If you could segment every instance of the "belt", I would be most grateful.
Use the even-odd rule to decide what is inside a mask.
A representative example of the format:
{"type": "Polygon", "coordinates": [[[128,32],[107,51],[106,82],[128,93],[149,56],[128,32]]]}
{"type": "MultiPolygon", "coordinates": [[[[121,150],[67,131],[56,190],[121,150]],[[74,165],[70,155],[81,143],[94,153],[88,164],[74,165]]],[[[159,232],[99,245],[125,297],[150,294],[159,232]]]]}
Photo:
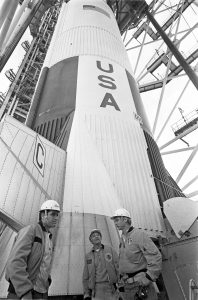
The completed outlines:
{"type": "Polygon", "coordinates": [[[38,297],[41,299],[47,299],[47,292],[45,293],[41,293],[34,290],[32,292],[33,299],[38,299],[38,297]]]}
{"type": "Polygon", "coordinates": [[[136,277],[131,277],[127,279],[126,278],[125,282],[130,284],[138,282],[136,281],[138,280],[134,278],[136,277]]]}
{"type": "Polygon", "coordinates": [[[141,272],[145,272],[148,270],[145,268],[143,269],[142,269],[132,273],[126,273],[127,276],[128,274],[128,278],[132,278],[133,277],[139,273],[141,272]]]}
{"type": "Polygon", "coordinates": [[[135,279],[135,276],[140,273],[142,272],[146,272],[148,270],[146,269],[141,269],[143,270],[139,270],[135,272],[131,273],[125,273],[125,275],[121,275],[121,278],[125,276],[126,274],[127,278],[124,279],[124,282],[127,283],[131,283],[129,284],[137,282],[137,279],[135,279]]]}

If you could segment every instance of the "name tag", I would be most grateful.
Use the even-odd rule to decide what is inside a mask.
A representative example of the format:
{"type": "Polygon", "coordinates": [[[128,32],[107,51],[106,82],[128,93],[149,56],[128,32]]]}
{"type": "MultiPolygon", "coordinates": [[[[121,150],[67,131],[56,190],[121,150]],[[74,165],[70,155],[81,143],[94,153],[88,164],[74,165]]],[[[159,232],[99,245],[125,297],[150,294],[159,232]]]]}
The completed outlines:
{"type": "Polygon", "coordinates": [[[110,253],[106,253],[105,256],[106,261],[111,262],[112,260],[112,255],[110,253]]]}
{"type": "Polygon", "coordinates": [[[92,263],[92,259],[88,259],[87,262],[87,264],[91,264],[92,263]]]}
{"type": "Polygon", "coordinates": [[[133,242],[133,241],[130,237],[127,241],[127,242],[130,246],[133,242]]]}

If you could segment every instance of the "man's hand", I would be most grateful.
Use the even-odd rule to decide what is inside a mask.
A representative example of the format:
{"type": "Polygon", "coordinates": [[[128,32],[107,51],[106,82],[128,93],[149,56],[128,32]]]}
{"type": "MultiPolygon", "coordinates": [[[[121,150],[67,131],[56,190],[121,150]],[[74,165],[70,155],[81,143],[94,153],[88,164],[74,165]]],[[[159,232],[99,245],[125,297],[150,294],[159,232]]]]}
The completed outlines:
{"type": "Polygon", "coordinates": [[[91,296],[86,294],[84,296],[84,300],[86,299],[87,300],[91,300],[91,296]]]}
{"type": "Polygon", "coordinates": [[[87,300],[91,300],[91,290],[90,290],[84,294],[84,300],[86,299],[87,300]]]}
{"type": "Polygon", "coordinates": [[[142,286],[147,286],[149,285],[151,281],[150,280],[146,278],[146,274],[145,272],[142,272],[138,273],[138,274],[134,276],[135,281],[136,281],[142,286]]]}
{"type": "Polygon", "coordinates": [[[32,292],[30,291],[24,295],[21,299],[22,300],[34,299],[32,297],[32,292]]]}

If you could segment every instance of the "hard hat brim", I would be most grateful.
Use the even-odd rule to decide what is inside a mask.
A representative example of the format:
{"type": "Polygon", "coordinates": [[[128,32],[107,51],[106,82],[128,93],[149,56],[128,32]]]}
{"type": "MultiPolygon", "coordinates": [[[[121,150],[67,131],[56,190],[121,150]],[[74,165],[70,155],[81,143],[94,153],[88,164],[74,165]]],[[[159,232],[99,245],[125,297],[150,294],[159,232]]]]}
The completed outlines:
{"type": "Polygon", "coordinates": [[[96,232],[100,234],[101,238],[102,236],[102,234],[100,230],[95,229],[95,230],[92,231],[89,236],[89,239],[91,239],[91,237],[95,232],[96,234],[96,232]]]}

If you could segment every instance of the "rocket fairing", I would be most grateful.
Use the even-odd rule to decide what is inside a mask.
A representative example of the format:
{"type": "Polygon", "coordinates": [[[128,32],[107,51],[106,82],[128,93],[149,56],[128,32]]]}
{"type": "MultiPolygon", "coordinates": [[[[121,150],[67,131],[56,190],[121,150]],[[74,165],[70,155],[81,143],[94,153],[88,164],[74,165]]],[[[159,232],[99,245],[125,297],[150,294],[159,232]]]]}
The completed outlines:
{"type": "Polygon", "coordinates": [[[103,242],[118,247],[118,236],[110,217],[116,208],[123,207],[130,211],[132,218],[133,226],[147,230],[152,235],[163,235],[164,225],[148,155],[144,132],[149,133],[149,125],[141,101],[130,65],[113,12],[104,0],[71,0],[67,3],[63,3],[56,27],[46,58],[29,117],[29,123],[35,131],[63,148],[66,152],[64,187],[62,202],[63,213],[58,228],[52,268],[53,283],[50,289],[51,295],[73,295],[82,294],[82,287],[81,278],[85,251],[90,247],[88,237],[91,229],[100,228],[103,235],[103,242]]]}

